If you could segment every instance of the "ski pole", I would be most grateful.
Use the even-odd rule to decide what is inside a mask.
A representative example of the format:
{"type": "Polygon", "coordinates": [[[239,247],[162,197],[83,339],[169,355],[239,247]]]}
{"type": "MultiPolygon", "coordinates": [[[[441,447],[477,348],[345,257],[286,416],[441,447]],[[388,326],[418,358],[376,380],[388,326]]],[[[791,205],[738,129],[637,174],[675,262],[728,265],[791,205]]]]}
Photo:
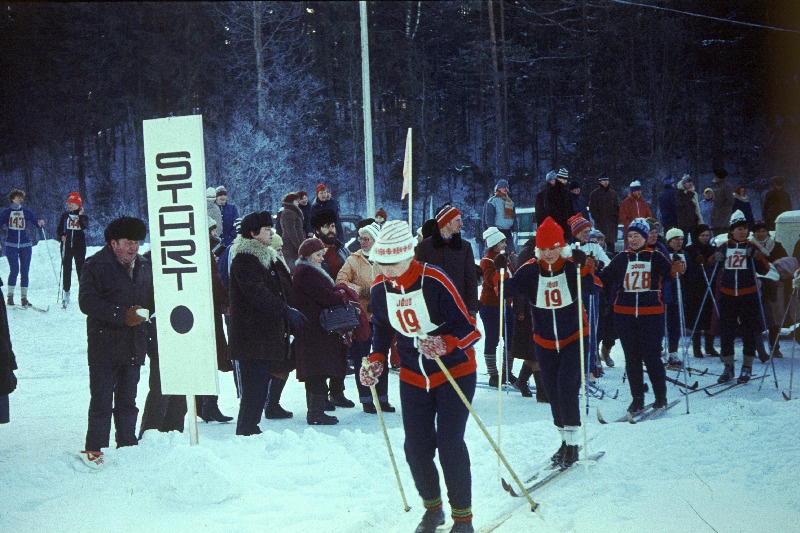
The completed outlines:
{"type": "MultiPolygon", "coordinates": [[[[382,413],[382,409],[380,403],[377,391],[375,385],[373,385],[369,387],[371,392],[371,393],[383,434],[387,447],[389,455],[405,511],[408,512],[410,508],[407,502],[394,455],[382,413]]],[[[362,357],[362,365],[365,369],[369,369],[370,364],[367,357],[362,357]]]]}
{"type": "MultiPolygon", "coordinates": [[[[755,259],[751,257],[751,268],[754,278],[754,282],[756,286],[759,305],[761,313],[763,329],[757,340],[763,344],[762,336],[764,331],[768,331],[767,323],[763,304],[760,286],[755,267],[755,259]]],[[[770,365],[772,369],[776,389],[779,389],[773,354],[775,345],[774,344],[770,353],[770,365]]],[[[776,337],[776,345],[778,341],[778,337],[776,337]]],[[[765,376],[768,371],[769,367],[768,366],[765,376]]]]}
{"type": "Polygon", "coordinates": [[[45,248],[46,248],[53,273],[56,278],[57,285],[59,282],[55,267],[53,261],[52,254],[50,250],[49,243],[47,243],[46,233],[45,232],[44,227],[40,227],[42,235],[42,237],[45,242],[45,248]]]}
{"type": "MultiPolygon", "coordinates": [[[[717,267],[719,263],[715,263],[714,269],[712,271],[711,277],[709,278],[705,270],[705,265],[701,266],[701,270],[703,274],[707,288],[706,295],[710,292],[712,293],[712,298],[711,298],[714,309],[716,311],[718,320],[720,316],[719,311],[716,300],[713,295],[713,290],[711,286],[712,281],[714,277],[717,267]]],[[[705,302],[705,296],[704,299],[705,302]]]]}
{"type": "Polygon", "coordinates": [[[588,470],[588,448],[586,413],[587,411],[585,354],[584,343],[584,331],[582,291],[581,264],[576,263],[577,295],[578,307],[579,347],[581,375],[581,423],[583,434],[583,461],[586,466],[588,470]]]}
{"type": "MultiPolygon", "coordinates": [[[[711,292],[711,287],[709,279],[705,274],[703,267],[700,267],[703,271],[707,286],[703,299],[693,326],[692,331],[691,337],[694,337],[694,335],[698,326],[700,317],[703,311],[707,297],[711,292]]],[[[715,263],[714,270],[713,268],[711,279],[713,279],[716,270],[719,263],[715,263]]],[[[716,302],[712,293],[712,298],[711,298],[714,303],[714,307],[716,310],[716,302]]],[[[719,317],[719,313],[717,313],[718,319],[719,317]]]]}
{"type": "MultiPolygon", "coordinates": [[[[539,504],[534,501],[517,475],[508,462],[482,422],[480,418],[474,410],[460,387],[456,382],[452,375],[439,357],[435,357],[435,361],[468,410],[490,444],[510,474],[517,485],[524,494],[531,506],[531,511],[534,512],[538,508],[539,504]]],[[[424,332],[420,332],[420,338],[424,339],[426,336],[424,332]]]]}
{"type": "MultiPolygon", "coordinates": [[[[681,282],[680,278],[681,274],[676,277],[676,282],[680,327],[681,339],[684,345],[683,361],[684,381],[687,386],[689,382],[688,369],[687,371],[688,361],[689,339],[684,339],[683,336],[685,325],[684,319],[685,320],[683,304],[681,282]]],[[[686,402],[686,414],[690,413],[688,394],[685,394],[686,402]]],[[[679,256],[676,253],[672,258],[680,260],[679,256]]]]}
{"type": "MultiPolygon", "coordinates": [[[[785,323],[789,311],[792,306],[792,299],[798,300],[796,295],[797,289],[794,289],[788,303],[782,319],[781,324],[785,323]]],[[[779,341],[780,334],[778,335],[772,348],[771,355],[774,351],[775,347],[779,341]]],[[[765,368],[764,377],[765,378],[769,370],[769,367],[765,368]]],[[[758,390],[760,391],[763,384],[764,380],[762,379],[758,390]]],[[[772,363],[773,370],[774,372],[774,360],[772,363]]],[[[796,318],[796,307],[794,313],[796,318]]],[[[792,344],[793,348],[794,348],[794,343],[792,344]]],[[[794,324],[796,325],[796,319],[794,324]]]]}
{"type": "Polygon", "coordinates": [[[65,253],[65,243],[61,242],[60,244],[61,266],[60,264],[58,287],[56,304],[58,304],[62,298],[63,278],[64,259],[65,253]]]}
{"type": "MultiPolygon", "coordinates": [[[[791,400],[793,391],[793,379],[795,355],[795,346],[797,343],[796,331],[797,325],[797,313],[798,293],[798,289],[795,288],[790,299],[789,306],[787,306],[787,312],[790,305],[794,307],[793,318],[793,327],[792,336],[796,342],[792,342],[792,347],[790,369],[790,375],[789,392],[788,397],[785,393],[783,397],[787,400],[791,400]]],[[[784,320],[781,324],[785,323],[785,315],[784,320]]]]}
{"type": "MultiPolygon", "coordinates": [[[[499,340],[495,354],[496,360],[501,361],[501,367],[502,371],[498,381],[498,392],[497,407],[498,411],[497,442],[499,448],[501,445],[502,409],[502,388],[503,382],[508,376],[508,370],[505,365],[504,348],[505,341],[503,332],[504,318],[504,309],[505,305],[504,298],[504,281],[506,269],[502,267],[500,271],[499,294],[500,301],[499,312],[499,340]]],[[[500,469],[500,460],[498,456],[498,472],[500,469]]]]}

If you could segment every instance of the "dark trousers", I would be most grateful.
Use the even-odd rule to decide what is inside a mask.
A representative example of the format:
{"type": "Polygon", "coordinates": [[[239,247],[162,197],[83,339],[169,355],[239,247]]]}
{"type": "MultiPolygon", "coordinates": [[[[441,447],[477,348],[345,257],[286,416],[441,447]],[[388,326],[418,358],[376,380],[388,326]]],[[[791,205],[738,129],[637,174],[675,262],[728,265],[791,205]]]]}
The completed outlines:
{"type": "Polygon", "coordinates": [[[643,383],[643,362],[647,370],[654,394],[658,397],[666,398],[666,372],[661,357],[661,345],[664,333],[664,314],[659,314],[634,316],[617,313],[614,316],[616,330],[624,351],[626,367],[631,393],[634,398],[644,396],[643,383]]]}
{"type": "MultiPolygon", "coordinates": [[[[428,390],[423,389],[401,381],[400,389],[403,423],[406,436],[404,446],[405,455],[417,489],[423,500],[433,500],[441,496],[438,473],[434,460],[437,449],[450,505],[454,509],[466,509],[471,507],[471,474],[469,453],[464,438],[466,423],[470,413],[449,382],[428,390]]],[[[466,397],[471,401],[474,395],[476,383],[476,374],[472,373],[455,379],[466,397]]]]}
{"type": "Polygon", "coordinates": [[[140,365],[118,365],[100,366],[89,366],[91,400],[88,413],[88,427],[86,437],[85,449],[89,451],[98,451],[109,446],[111,422],[113,416],[115,431],[115,440],[118,447],[137,445],[135,430],[138,413],[136,405],[137,386],[140,378],[140,365]]]}
{"type": "Polygon", "coordinates": [[[673,353],[678,351],[681,333],[680,312],[678,303],[673,303],[665,304],[666,327],[667,331],[668,347],[668,352],[673,353]]]}
{"type": "Polygon", "coordinates": [[[549,400],[554,424],[558,427],[573,426],[580,426],[579,394],[581,378],[580,361],[580,349],[578,341],[573,341],[559,351],[546,349],[537,344],[535,348],[536,358],[539,364],[542,381],[549,400]]]}
{"type": "Polygon", "coordinates": [[[83,265],[85,261],[86,250],[85,246],[81,247],[65,246],[62,243],[63,249],[62,269],[63,279],[63,291],[70,291],[71,287],[71,283],[72,263],[74,262],[77,275],[79,280],[81,275],[83,265]]]}
{"type": "MultiPolygon", "coordinates": [[[[354,375],[360,401],[362,404],[373,403],[373,399],[370,388],[362,385],[359,378],[359,371],[362,365],[362,358],[370,355],[371,347],[371,340],[364,341],[354,341],[349,350],[349,357],[357,371],[354,375]]],[[[389,369],[385,367],[375,386],[378,397],[379,402],[388,402],[388,389],[389,369]]]]}
{"type": "Polygon", "coordinates": [[[240,406],[238,415],[236,433],[238,435],[250,435],[258,432],[258,424],[261,419],[267,396],[270,377],[270,361],[258,359],[238,359],[241,393],[240,406]]]}
{"type": "Polygon", "coordinates": [[[734,356],[734,341],[737,329],[741,330],[743,345],[743,353],[745,357],[755,357],[756,338],[759,332],[763,331],[764,327],[760,306],[757,294],[737,297],[722,294],[720,298],[720,322],[721,356],[734,356]]]}

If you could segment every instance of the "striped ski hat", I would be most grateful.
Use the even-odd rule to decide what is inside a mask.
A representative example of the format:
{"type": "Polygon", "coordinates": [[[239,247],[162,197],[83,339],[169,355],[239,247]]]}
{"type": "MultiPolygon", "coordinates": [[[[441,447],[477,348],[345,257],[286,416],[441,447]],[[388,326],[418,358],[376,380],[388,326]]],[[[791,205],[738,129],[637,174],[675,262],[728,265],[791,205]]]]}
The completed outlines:
{"type": "Polygon", "coordinates": [[[462,214],[460,210],[452,206],[446,206],[437,213],[436,218],[438,227],[441,229],[445,226],[457,216],[462,214]]]}
{"type": "Polygon", "coordinates": [[[393,264],[414,257],[415,253],[416,240],[413,236],[406,221],[398,220],[393,220],[385,223],[378,235],[375,243],[370,252],[370,258],[379,264],[393,264]]]}

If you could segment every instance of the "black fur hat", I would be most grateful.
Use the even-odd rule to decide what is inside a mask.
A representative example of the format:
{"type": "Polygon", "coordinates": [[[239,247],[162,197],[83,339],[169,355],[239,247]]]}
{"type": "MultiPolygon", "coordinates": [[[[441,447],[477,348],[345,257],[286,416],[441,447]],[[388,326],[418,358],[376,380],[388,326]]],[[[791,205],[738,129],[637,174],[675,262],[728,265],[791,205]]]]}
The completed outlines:
{"type": "Polygon", "coordinates": [[[261,211],[259,212],[252,212],[243,217],[239,229],[239,234],[243,237],[248,239],[252,238],[251,232],[259,233],[262,227],[273,227],[273,219],[271,213],[267,211],[261,211]]]}
{"type": "Polygon", "coordinates": [[[143,241],[147,232],[146,224],[141,220],[134,217],[123,216],[111,221],[107,226],[104,232],[104,237],[107,244],[114,240],[127,239],[137,241],[143,241]]]}
{"type": "Polygon", "coordinates": [[[336,213],[330,210],[322,210],[314,213],[310,220],[311,226],[315,229],[319,229],[326,224],[335,223],[337,218],[336,213]]]}

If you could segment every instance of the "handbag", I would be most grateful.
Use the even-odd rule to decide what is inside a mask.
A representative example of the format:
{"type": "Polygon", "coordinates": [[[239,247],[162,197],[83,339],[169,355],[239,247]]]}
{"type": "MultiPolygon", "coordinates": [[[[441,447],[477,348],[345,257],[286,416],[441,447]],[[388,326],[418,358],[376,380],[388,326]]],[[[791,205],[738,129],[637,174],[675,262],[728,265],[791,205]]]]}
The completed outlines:
{"type": "Polygon", "coordinates": [[[325,308],[321,311],[319,319],[322,328],[328,332],[333,333],[345,333],[354,329],[360,325],[359,314],[357,309],[352,305],[349,304],[325,308]]]}

